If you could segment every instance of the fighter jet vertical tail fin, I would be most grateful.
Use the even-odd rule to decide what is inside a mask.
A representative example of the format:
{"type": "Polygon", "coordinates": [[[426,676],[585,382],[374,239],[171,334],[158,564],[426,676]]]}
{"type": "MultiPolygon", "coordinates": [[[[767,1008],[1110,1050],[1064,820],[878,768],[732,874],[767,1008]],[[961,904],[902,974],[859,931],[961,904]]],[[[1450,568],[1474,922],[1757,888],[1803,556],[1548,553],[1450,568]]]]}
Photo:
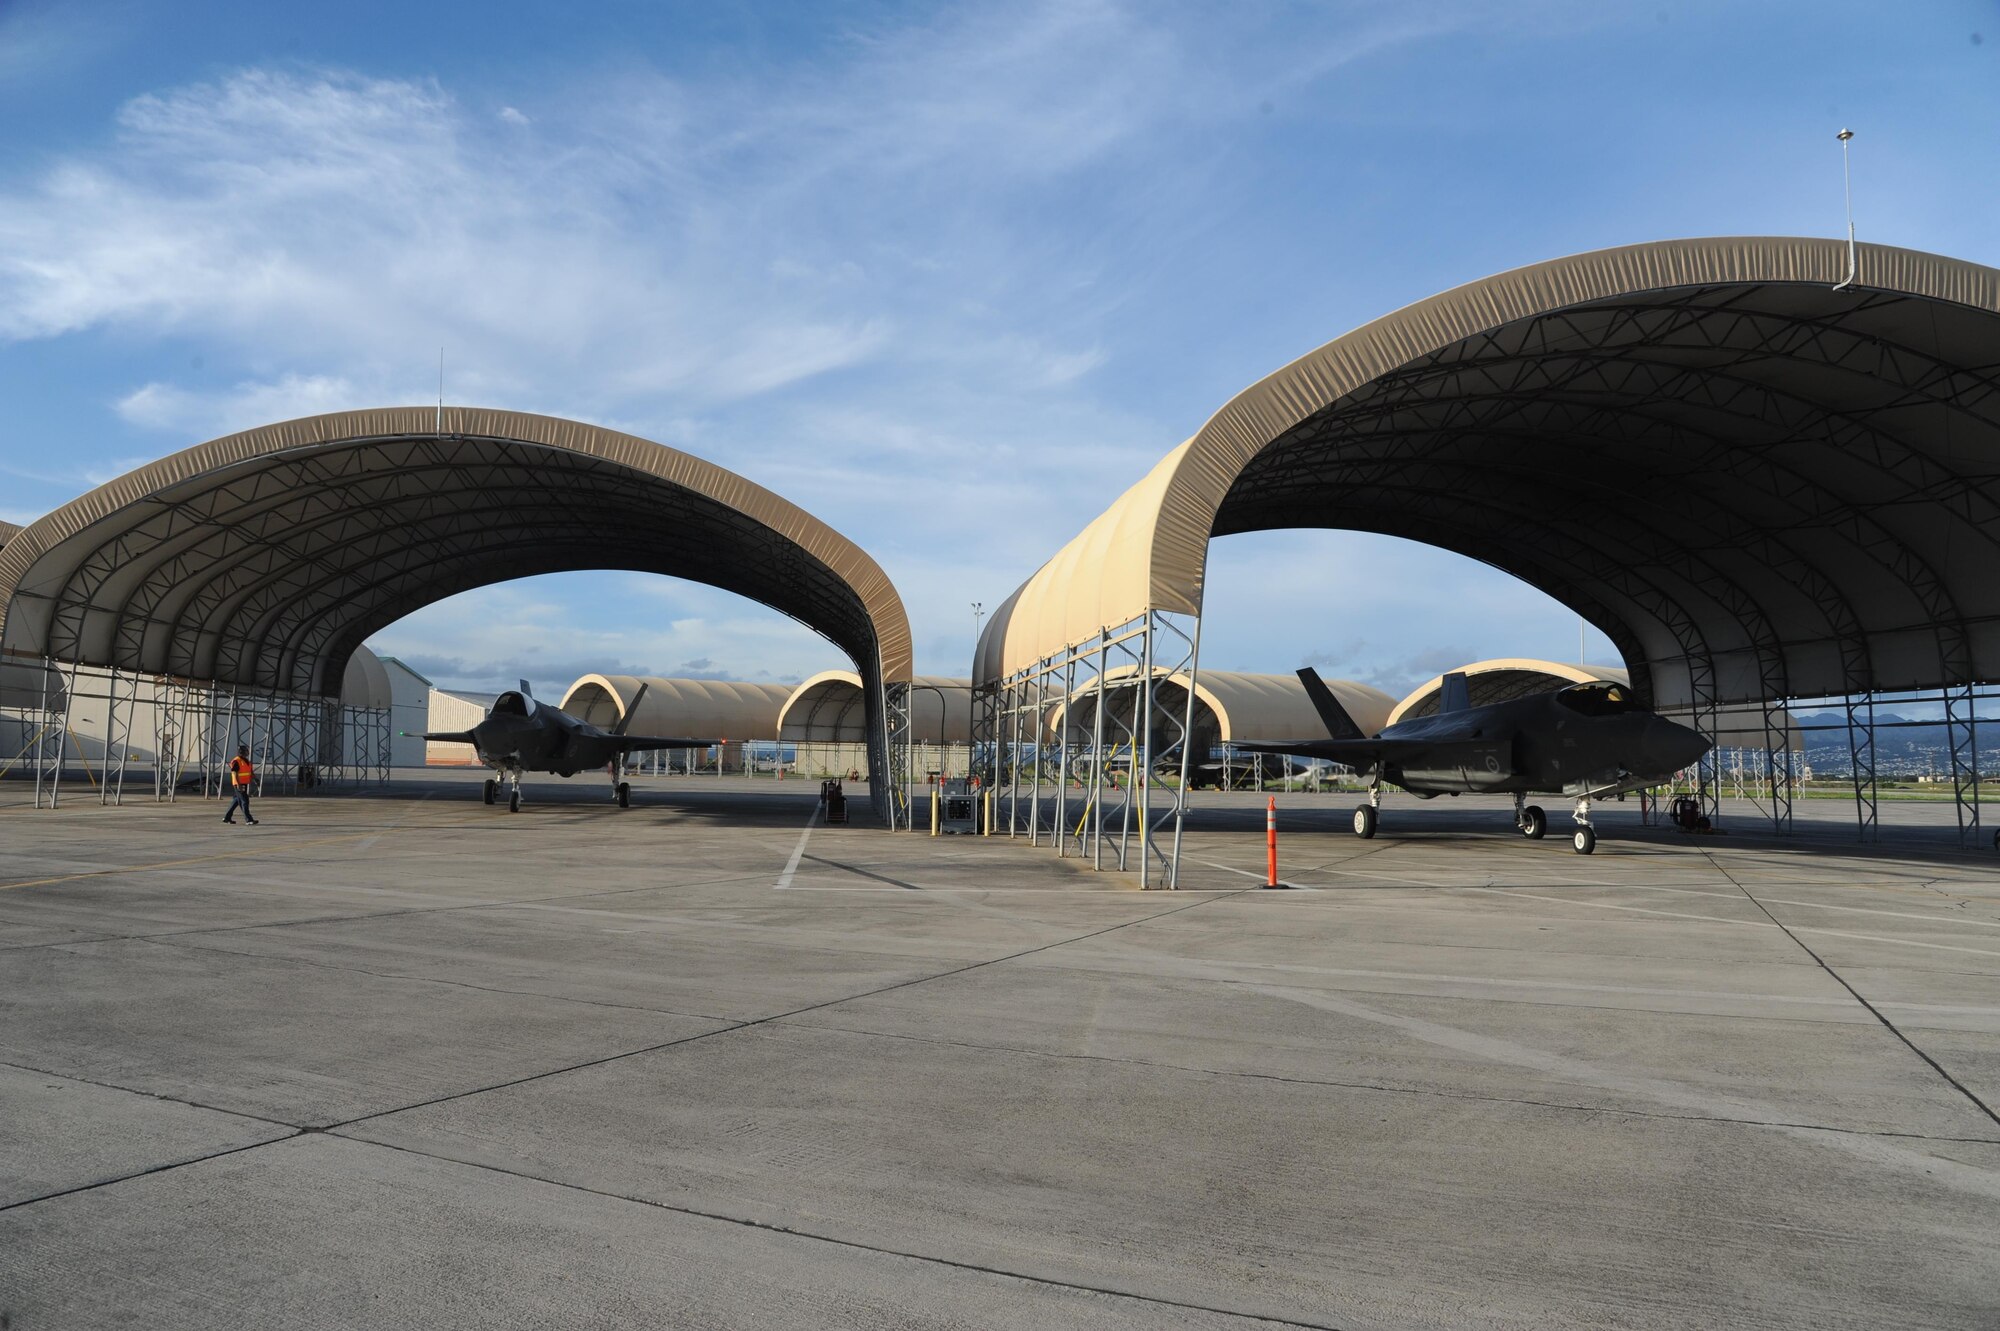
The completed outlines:
{"type": "Polygon", "coordinates": [[[612,735],[621,736],[625,735],[637,713],[639,705],[649,687],[649,683],[642,682],[625,711],[611,731],[612,735]]]}
{"type": "Polygon", "coordinates": [[[1310,699],[1328,730],[1330,738],[1337,740],[1366,738],[1314,669],[1308,667],[1299,669],[1297,673],[1310,699]]]}
{"type": "Polygon", "coordinates": [[[1470,710],[1469,688],[1466,675],[1460,671],[1442,675],[1439,714],[1447,714],[1470,710]]]}

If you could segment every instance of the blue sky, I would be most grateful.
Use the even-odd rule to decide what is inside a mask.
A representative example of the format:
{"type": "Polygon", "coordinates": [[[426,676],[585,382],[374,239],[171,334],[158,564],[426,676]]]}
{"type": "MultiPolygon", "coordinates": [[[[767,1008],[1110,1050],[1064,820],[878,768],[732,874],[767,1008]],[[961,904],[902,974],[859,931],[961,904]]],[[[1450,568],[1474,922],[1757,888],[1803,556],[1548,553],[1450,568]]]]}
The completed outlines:
{"type": "MultiPolygon", "coordinates": [[[[132,466],[223,433],[322,410],[431,401],[442,344],[449,400],[584,418],[692,451],[785,494],[868,548],[905,594],[924,672],[966,672],[975,599],[992,605],[1236,391],[1302,353],[1391,309],[1503,269],[1581,250],[1689,234],[1838,234],[1842,225],[1837,128],[1854,127],[1856,211],[1861,236],[2000,266],[2000,4],[1927,4],[925,4],[271,5],[0,1],[0,519],[24,522],[132,466]]],[[[1574,657],[1576,617],[1505,575],[1439,551],[1351,533],[1285,531],[1214,544],[1203,658],[1212,667],[1283,671],[1305,662],[1395,689],[1462,659],[1511,654],[1574,657]]],[[[829,643],[750,602],[679,581],[603,572],[506,583],[427,608],[375,641],[462,687],[528,674],[546,692],[593,668],[788,680],[841,662],[829,643]]]]}

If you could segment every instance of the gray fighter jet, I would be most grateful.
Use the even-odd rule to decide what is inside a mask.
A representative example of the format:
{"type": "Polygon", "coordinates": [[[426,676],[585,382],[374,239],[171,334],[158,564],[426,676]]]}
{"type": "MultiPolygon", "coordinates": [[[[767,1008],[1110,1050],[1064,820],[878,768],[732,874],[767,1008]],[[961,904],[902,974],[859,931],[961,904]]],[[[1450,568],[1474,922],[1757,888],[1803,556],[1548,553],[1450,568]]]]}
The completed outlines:
{"type": "Polygon", "coordinates": [[[1363,734],[1313,669],[1297,672],[1329,732],[1330,739],[1235,744],[1236,748],[1323,758],[1346,764],[1371,777],[1369,802],[1355,811],[1354,831],[1364,839],[1376,834],[1383,780],[1424,798],[1469,793],[1514,794],[1516,828],[1529,839],[1541,839],[1548,824],[1543,809],[1525,802],[1530,793],[1560,794],[1574,799],[1573,848],[1582,855],[1594,851],[1597,836],[1590,820],[1591,800],[1659,784],[1699,760],[1711,746],[1709,740],[1638,705],[1625,686],[1606,682],[1576,683],[1553,692],[1472,708],[1464,674],[1445,675],[1438,713],[1399,722],[1370,737],[1363,734]]]}
{"type": "MultiPolygon", "coordinates": [[[[614,799],[619,807],[630,807],[630,784],[623,779],[623,758],[631,752],[678,748],[707,748],[714,739],[637,737],[624,733],[649,685],[642,684],[619,724],[607,732],[553,706],[533,700],[528,680],[520,680],[518,690],[500,693],[484,719],[470,730],[459,732],[426,732],[420,737],[429,740],[470,743],[481,762],[499,772],[510,783],[509,810],[517,813],[521,803],[520,777],[530,771],[555,773],[566,778],[593,767],[610,769],[614,799]]],[[[500,781],[488,778],[483,784],[484,803],[496,803],[500,781]]]]}

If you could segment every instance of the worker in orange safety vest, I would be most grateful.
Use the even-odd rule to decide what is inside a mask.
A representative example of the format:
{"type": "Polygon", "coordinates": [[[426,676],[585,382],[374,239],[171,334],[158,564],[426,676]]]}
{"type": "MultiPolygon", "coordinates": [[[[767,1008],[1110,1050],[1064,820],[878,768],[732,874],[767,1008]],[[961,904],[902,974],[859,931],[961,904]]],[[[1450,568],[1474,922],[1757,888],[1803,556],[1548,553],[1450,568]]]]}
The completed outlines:
{"type": "Polygon", "coordinates": [[[235,823],[234,814],[240,805],[248,824],[257,826],[258,820],[251,814],[249,799],[255,772],[249,756],[248,744],[239,746],[237,755],[230,760],[227,769],[232,792],[231,803],[224,819],[225,823],[235,823]]]}

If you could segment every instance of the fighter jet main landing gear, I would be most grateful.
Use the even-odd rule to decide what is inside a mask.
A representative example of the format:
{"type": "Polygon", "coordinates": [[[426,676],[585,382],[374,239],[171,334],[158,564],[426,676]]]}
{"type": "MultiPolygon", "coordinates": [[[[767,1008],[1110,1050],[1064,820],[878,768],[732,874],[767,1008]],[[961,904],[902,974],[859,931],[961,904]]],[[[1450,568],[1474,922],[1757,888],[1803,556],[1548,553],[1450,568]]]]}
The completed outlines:
{"type": "Polygon", "coordinates": [[[1354,814],[1353,829],[1356,835],[1363,839],[1370,839],[1375,836],[1379,822],[1380,792],[1379,779],[1370,786],[1368,803],[1357,807],[1354,814]]]}
{"type": "Polygon", "coordinates": [[[1573,838],[1573,847],[1576,853],[1586,855],[1593,853],[1597,842],[1596,832],[1590,822],[1590,800],[1587,796],[1577,799],[1573,818],[1577,825],[1573,838]]]}
{"type": "Polygon", "coordinates": [[[629,782],[619,781],[615,787],[615,799],[619,808],[630,808],[631,788],[629,782]]]}
{"type": "Polygon", "coordinates": [[[1515,820],[1517,828],[1526,839],[1542,839],[1546,832],[1547,822],[1545,811],[1538,806],[1525,804],[1525,795],[1518,793],[1515,796],[1515,820]]]}
{"type": "Polygon", "coordinates": [[[496,804],[498,782],[493,779],[486,779],[483,783],[482,791],[484,804],[490,806],[496,804]]]}

